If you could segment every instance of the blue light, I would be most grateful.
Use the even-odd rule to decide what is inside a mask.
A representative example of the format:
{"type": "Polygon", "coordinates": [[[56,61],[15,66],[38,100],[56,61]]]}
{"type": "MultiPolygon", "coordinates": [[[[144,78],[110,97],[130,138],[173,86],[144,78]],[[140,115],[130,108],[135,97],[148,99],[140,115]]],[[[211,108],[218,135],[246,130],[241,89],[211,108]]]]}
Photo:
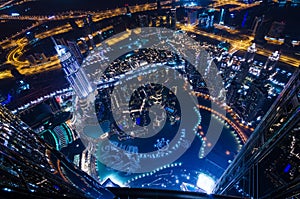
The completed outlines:
{"type": "Polygon", "coordinates": [[[60,187],[57,185],[53,185],[53,186],[56,190],[60,190],[60,187]]]}
{"type": "Polygon", "coordinates": [[[289,165],[288,163],[284,170],[285,173],[288,173],[291,167],[290,163],[289,165]]]}
{"type": "Polygon", "coordinates": [[[10,103],[12,99],[12,97],[9,93],[7,96],[7,99],[0,103],[3,105],[6,105],[10,103]]]}
{"type": "Polygon", "coordinates": [[[248,11],[247,11],[244,16],[242,23],[242,25],[240,26],[244,27],[247,19],[248,13],[248,11]]]}
{"type": "Polygon", "coordinates": [[[165,110],[171,113],[174,113],[174,110],[168,107],[165,107],[165,110]]]}
{"type": "Polygon", "coordinates": [[[141,124],[141,118],[139,117],[137,118],[136,119],[136,124],[139,125],[141,124]]]}

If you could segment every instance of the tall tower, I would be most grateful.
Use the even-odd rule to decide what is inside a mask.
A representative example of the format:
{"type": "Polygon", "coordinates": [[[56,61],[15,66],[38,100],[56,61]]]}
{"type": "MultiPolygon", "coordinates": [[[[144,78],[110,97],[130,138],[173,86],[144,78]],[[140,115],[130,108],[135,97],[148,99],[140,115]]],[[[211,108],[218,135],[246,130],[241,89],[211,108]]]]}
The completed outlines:
{"type": "Polygon", "coordinates": [[[225,10],[226,9],[222,8],[221,9],[220,17],[219,24],[223,25],[224,24],[224,20],[225,10]]]}
{"type": "Polygon", "coordinates": [[[174,30],[176,30],[176,8],[177,7],[171,9],[171,28],[174,30]]]}
{"type": "Polygon", "coordinates": [[[67,41],[67,44],[70,50],[76,58],[76,59],[79,64],[82,64],[83,60],[83,56],[77,43],[73,41],[67,41]]]}
{"type": "Polygon", "coordinates": [[[188,13],[188,24],[191,24],[192,25],[196,23],[197,21],[197,11],[195,10],[189,10],[188,13]]]}
{"type": "Polygon", "coordinates": [[[259,26],[263,20],[264,16],[260,17],[255,17],[254,22],[252,34],[255,35],[259,26]]]}
{"type": "Polygon", "coordinates": [[[0,105],[0,188],[0,193],[2,197],[7,198],[21,198],[22,196],[28,198],[103,198],[113,198],[112,194],[104,188],[95,180],[79,169],[65,158],[60,152],[51,147],[35,134],[35,132],[21,120],[7,109],[0,105]]]}
{"type": "Polygon", "coordinates": [[[89,94],[93,92],[93,88],[87,77],[85,73],[78,62],[77,62],[76,58],[71,52],[68,47],[61,45],[57,45],[54,39],[53,40],[55,44],[55,48],[57,52],[62,66],[67,79],[70,84],[79,98],[82,99],[86,98],[89,94]]]}
{"type": "Polygon", "coordinates": [[[159,0],[157,0],[156,4],[157,2],[157,11],[160,12],[161,12],[161,1],[159,0]]]}

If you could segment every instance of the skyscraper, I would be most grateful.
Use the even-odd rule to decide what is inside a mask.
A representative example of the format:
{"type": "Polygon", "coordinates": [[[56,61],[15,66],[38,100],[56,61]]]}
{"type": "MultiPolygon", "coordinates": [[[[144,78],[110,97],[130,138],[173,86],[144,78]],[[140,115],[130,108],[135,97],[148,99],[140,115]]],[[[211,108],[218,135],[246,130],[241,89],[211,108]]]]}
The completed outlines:
{"type": "Polygon", "coordinates": [[[224,24],[224,20],[225,10],[224,8],[221,8],[220,17],[219,24],[223,25],[224,24]]]}
{"type": "Polygon", "coordinates": [[[272,73],[274,68],[278,61],[280,57],[280,55],[278,51],[274,51],[276,52],[273,52],[271,56],[269,56],[261,72],[261,76],[264,77],[268,77],[272,73]]]}
{"type": "Polygon", "coordinates": [[[73,41],[67,41],[67,44],[69,48],[72,53],[76,58],[76,61],[80,64],[82,64],[83,60],[83,56],[81,52],[77,43],[73,41]]]}
{"type": "Polygon", "coordinates": [[[254,59],[255,54],[257,50],[256,48],[256,44],[254,43],[252,43],[252,45],[248,47],[247,52],[245,55],[245,61],[248,63],[252,62],[254,59]]]}
{"type": "Polygon", "coordinates": [[[82,99],[86,98],[89,94],[93,92],[93,88],[87,77],[85,73],[78,62],[77,62],[76,58],[71,52],[68,47],[61,45],[57,45],[54,39],[53,40],[55,44],[55,48],[57,52],[63,69],[66,76],[66,78],[72,87],[79,98],[82,99]]]}
{"type": "Polygon", "coordinates": [[[252,34],[255,35],[259,26],[263,20],[264,16],[260,17],[258,17],[256,16],[254,20],[253,24],[252,28],[253,26],[252,31],[253,29],[252,34]]]}
{"type": "Polygon", "coordinates": [[[42,198],[46,197],[63,198],[113,198],[113,195],[92,178],[80,170],[71,163],[59,152],[47,144],[34,133],[26,124],[4,107],[0,106],[0,181],[1,197],[6,197],[10,198],[14,196],[22,196],[32,198],[38,197],[42,198]]]}
{"type": "Polygon", "coordinates": [[[171,28],[175,30],[176,28],[176,8],[172,8],[170,12],[171,16],[171,28]]]}
{"type": "Polygon", "coordinates": [[[195,10],[189,10],[188,13],[188,24],[195,24],[197,21],[197,11],[195,10]]]}
{"type": "Polygon", "coordinates": [[[199,21],[198,26],[201,28],[206,28],[204,29],[212,28],[214,24],[214,11],[215,10],[211,9],[206,12],[208,13],[204,12],[199,15],[199,21]]]}
{"type": "Polygon", "coordinates": [[[157,0],[157,8],[158,12],[161,12],[161,4],[160,0],[157,0]]]}

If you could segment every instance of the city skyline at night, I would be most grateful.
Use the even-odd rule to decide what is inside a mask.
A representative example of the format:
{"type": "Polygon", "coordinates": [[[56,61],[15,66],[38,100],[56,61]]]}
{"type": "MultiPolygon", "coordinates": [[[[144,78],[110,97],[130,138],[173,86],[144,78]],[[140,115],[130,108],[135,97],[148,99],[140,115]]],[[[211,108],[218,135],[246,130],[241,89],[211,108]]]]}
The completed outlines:
{"type": "MultiPolygon", "coordinates": [[[[179,193],[185,193],[185,197],[217,197],[258,198],[298,198],[300,186],[299,153],[299,115],[300,95],[299,76],[300,54],[300,26],[299,21],[300,1],[235,1],[194,1],[174,0],[122,1],[103,3],[91,0],[87,2],[78,1],[68,2],[42,0],[34,1],[26,0],[20,1],[12,0],[0,3],[0,23],[1,27],[0,44],[0,112],[9,116],[10,120],[1,119],[1,147],[6,150],[16,150],[23,155],[16,146],[24,148],[15,141],[7,127],[7,121],[16,132],[27,136],[28,132],[16,127],[22,122],[58,156],[63,157],[72,167],[69,173],[65,167],[56,166],[62,178],[82,195],[77,197],[98,198],[115,197],[145,198],[151,189],[158,194],[171,194],[167,197],[181,198],[179,193]],[[82,180],[78,180],[71,174],[77,168],[81,171],[75,175],[82,180]],[[92,187],[93,192],[84,186],[92,187]]],[[[3,181],[0,188],[4,194],[16,194],[49,197],[53,194],[68,198],[68,185],[64,184],[65,196],[55,184],[54,191],[42,194],[40,184],[26,178],[29,170],[10,179],[22,177],[22,186],[15,181],[3,181]]],[[[14,172],[4,165],[11,157],[2,153],[1,170],[5,171],[2,176],[14,172]]],[[[40,150],[42,159],[47,157],[48,153],[40,150]]],[[[46,178],[52,179],[50,172],[46,178]]]]}

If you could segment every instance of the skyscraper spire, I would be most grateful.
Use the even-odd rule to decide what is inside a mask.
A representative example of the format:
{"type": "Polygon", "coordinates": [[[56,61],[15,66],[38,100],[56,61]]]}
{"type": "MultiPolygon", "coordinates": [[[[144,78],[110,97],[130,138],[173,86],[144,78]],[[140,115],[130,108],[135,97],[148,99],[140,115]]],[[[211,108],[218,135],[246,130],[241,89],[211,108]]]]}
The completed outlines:
{"type": "Polygon", "coordinates": [[[55,46],[57,46],[57,43],[55,39],[53,39],[55,38],[51,36],[51,40],[52,40],[55,46]]]}
{"type": "Polygon", "coordinates": [[[55,45],[56,50],[66,78],[74,90],[76,94],[80,99],[84,99],[85,98],[91,93],[94,91],[92,86],[87,77],[84,71],[81,67],[76,58],[71,52],[69,48],[63,45],[57,45],[54,38],[52,36],[51,38],[55,45]]]}

